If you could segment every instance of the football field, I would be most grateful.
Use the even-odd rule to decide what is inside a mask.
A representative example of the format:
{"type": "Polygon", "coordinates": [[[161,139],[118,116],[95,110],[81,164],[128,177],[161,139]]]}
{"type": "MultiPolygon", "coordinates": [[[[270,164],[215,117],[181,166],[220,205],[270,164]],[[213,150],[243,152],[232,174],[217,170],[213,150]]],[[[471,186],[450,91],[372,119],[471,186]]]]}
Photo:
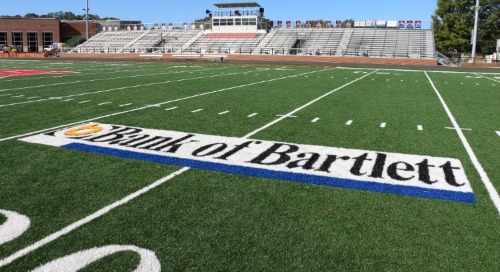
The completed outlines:
{"type": "Polygon", "coordinates": [[[87,271],[327,271],[498,271],[500,263],[500,72],[486,72],[375,68],[191,62],[73,61],[0,61],[0,271],[72,271],[83,268],[87,271]]]}

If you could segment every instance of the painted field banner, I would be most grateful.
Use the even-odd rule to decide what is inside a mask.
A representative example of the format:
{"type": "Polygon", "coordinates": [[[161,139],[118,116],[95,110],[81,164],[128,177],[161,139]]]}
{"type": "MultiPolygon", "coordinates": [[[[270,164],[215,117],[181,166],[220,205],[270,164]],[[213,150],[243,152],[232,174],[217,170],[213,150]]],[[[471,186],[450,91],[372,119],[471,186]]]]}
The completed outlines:
{"type": "Polygon", "coordinates": [[[319,185],[354,189],[471,203],[475,203],[475,197],[462,165],[458,159],[330,147],[209,135],[163,130],[147,129],[127,126],[93,123],[89,123],[75,127],[68,128],[23,138],[22,141],[47,145],[132,159],[245,175],[292,181],[319,185]]]}

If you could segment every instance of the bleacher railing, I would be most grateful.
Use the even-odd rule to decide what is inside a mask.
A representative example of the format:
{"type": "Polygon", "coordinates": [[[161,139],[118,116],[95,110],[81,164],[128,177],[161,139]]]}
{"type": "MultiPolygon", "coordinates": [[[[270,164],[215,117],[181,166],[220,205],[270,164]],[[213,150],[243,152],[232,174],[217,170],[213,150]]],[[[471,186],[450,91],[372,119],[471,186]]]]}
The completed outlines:
{"type": "MultiPolygon", "coordinates": [[[[193,47],[187,48],[167,46],[163,47],[137,47],[133,48],[115,47],[91,47],[81,46],[77,49],[77,53],[162,53],[166,54],[171,53],[199,53],[232,54],[251,54],[274,55],[297,55],[332,56],[336,55],[336,49],[309,48],[305,49],[301,48],[285,48],[281,47],[267,48],[263,48],[256,51],[254,47],[193,47]]],[[[395,58],[428,59],[438,59],[449,63],[450,59],[439,53],[432,53],[410,50],[406,51],[402,50],[356,50],[350,51],[348,50],[339,56],[362,57],[395,58]]],[[[71,52],[74,48],[64,48],[62,52],[71,52]]]]}

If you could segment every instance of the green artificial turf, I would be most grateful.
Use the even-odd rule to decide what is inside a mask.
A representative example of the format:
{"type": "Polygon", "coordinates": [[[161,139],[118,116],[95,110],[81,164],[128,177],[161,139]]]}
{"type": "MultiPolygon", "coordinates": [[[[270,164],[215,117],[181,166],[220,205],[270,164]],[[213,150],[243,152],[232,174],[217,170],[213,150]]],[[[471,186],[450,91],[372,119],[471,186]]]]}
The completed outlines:
{"type": "MultiPolygon", "coordinates": [[[[324,68],[268,65],[252,65],[152,62],[58,62],[52,61],[24,62],[0,61],[0,68],[60,70],[79,72],[62,76],[38,75],[0,79],[0,209],[14,211],[31,218],[30,228],[18,238],[0,246],[0,271],[25,271],[78,251],[111,245],[131,245],[153,251],[165,271],[496,271],[500,265],[500,216],[455,130],[443,106],[423,71],[324,68]],[[21,135],[87,120],[101,123],[240,138],[250,134],[252,139],[332,147],[454,158],[461,160],[478,202],[474,204],[314,185],[195,169],[191,169],[131,201],[2,267],[1,260],[59,230],[177,171],[180,167],[23,142],[21,135]],[[266,126],[291,111],[294,115],[266,126]]],[[[488,79],[472,73],[436,73],[431,70],[428,74],[461,127],[465,136],[497,191],[500,190],[500,138],[496,133],[500,128],[500,98],[498,74],[485,75],[488,79]]],[[[138,254],[127,251],[106,257],[86,267],[86,271],[122,271],[135,269],[140,261],[138,254]]],[[[6,219],[0,215],[0,225],[6,219]]]]}

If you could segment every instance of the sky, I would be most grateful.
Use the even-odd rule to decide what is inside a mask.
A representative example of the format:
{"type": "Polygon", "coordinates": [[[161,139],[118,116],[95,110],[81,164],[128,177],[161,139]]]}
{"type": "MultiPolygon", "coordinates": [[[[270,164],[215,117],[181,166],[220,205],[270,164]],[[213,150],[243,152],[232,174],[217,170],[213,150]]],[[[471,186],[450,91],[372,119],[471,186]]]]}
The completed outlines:
{"type": "MultiPolygon", "coordinates": [[[[235,0],[231,1],[215,0],[149,0],[145,1],[117,0],[89,0],[89,13],[98,15],[102,17],[115,17],[125,20],[139,20],[146,24],[151,23],[172,22],[176,23],[185,22],[191,22],[205,17],[205,9],[216,10],[215,3],[257,2],[265,9],[265,17],[271,20],[294,21],[317,20],[321,19],[334,21],[347,19],[360,20],[422,20],[422,28],[430,28],[431,18],[437,6],[437,0],[406,1],[402,0],[358,0],[354,1],[344,0],[328,0],[304,1],[290,0],[286,1],[270,0],[245,1],[235,0]]],[[[70,12],[83,15],[87,0],[51,0],[47,1],[37,0],[22,0],[22,1],[0,6],[0,15],[24,15],[28,13],[45,14],[59,11],[70,12]]]]}

